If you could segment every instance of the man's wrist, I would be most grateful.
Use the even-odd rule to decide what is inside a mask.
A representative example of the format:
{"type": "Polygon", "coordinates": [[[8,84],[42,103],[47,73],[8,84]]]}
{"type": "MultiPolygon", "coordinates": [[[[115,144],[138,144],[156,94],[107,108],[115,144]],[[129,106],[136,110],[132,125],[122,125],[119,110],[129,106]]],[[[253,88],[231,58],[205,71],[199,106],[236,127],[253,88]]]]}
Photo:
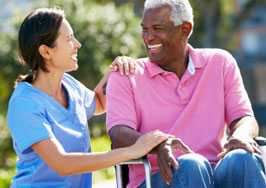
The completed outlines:
{"type": "Polygon", "coordinates": [[[235,139],[236,139],[247,142],[254,142],[254,138],[252,136],[248,135],[247,135],[234,134],[232,135],[228,138],[228,140],[235,139]]]}
{"type": "Polygon", "coordinates": [[[159,152],[161,148],[163,148],[166,142],[165,140],[164,142],[163,142],[150,151],[149,154],[158,154],[158,152],[159,152]]]}

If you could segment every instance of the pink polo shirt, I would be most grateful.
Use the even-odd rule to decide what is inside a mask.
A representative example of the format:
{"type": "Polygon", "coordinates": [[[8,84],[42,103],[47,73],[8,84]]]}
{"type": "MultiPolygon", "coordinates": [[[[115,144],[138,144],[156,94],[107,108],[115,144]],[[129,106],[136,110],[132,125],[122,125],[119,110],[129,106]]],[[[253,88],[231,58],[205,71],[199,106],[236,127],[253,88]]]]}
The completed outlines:
{"type": "MultiPolygon", "coordinates": [[[[174,73],[165,71],[155,64],[146,59],[137,69],[137,73],[128,77],[122,76],[118,73],[112,73],[108,81],[107,94],[107,128],[108,130],[117,125],[126,125],[142,133],[144,133],[155,129],[159,129],[164,132],[172,134],[181,139],[195,152],[205,156],[210,162],[214,163],[218,160],[217,155],[221,150],[221,141],[224,136],[224,130],[232,121],[242,116],[249,115],[253,116],[252,108],[247,94],[243,84],[239,69],[235,60],[228,52],[218,49],[194,49],[189,45],[189,52],[190,60],[189,65],[181,80],[174,73]]],[[[144,179],[144,168],[140,165],[131,165],[129,174],[130,182],[128,187],[137,187],[144,179]]],[[[151,163],[153,173],[158,171],[155,155],[149,155],[148,157],[151,163]]],[[[181,153],[177,151],[175,156],[179,156],[181,153]]]]}

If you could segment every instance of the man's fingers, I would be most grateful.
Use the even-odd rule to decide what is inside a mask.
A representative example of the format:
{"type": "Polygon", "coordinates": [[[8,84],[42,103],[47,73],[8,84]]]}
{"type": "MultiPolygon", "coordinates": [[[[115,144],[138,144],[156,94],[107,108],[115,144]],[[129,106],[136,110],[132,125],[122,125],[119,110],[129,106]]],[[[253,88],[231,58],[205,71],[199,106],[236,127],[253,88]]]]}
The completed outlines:
{"type": "Polygon", "coordinates": [[[170,139],[171,141],[171,146],[175,149],[177,149],[183,152],[184,153],[190,153],[194,152],[189,148],[190,147],[186,145],[181,139],[176,138],[172,138],[170,139]]]}
{"type": "Polygon", "coordinates": [[[254,152],[253,146],[250,143],[242,142],[238,140],[234,139],[235,140],[229,140],[229,142],[224,145],[224,147],[228,152],[233,150],[236,149],[243,149],[252,153],[254,152]]]}
{"type": "Polygon", "coordinates": [[[259,147],[255,146],[253,146],[254,152],[260,154],[262,154],[262,152],[259,147]]]}
{"type": "Polygon", "coordinates": [[[220,152],[217,156],[219,159],[223,159],[225,155],[227,152],[228,151],[224,151],[220,152]]]}
{"type": "Polygon", "coordinates": [[[169,184],[171,180],[170,175],[168,173],[168,169],[167,171],[168,166],[167,162],[165,161],[167,160],[165,160],[160,157],[158,157],[157,162],[158,160],[158,165],[160,172],[160,174],[166,183],[169,184]]]}
{"type": "Polygon", "coordinates": [[[222,158],[229,152],[236,149],[243,149],[249,152],[253,153],[255,152],[260,154],[261,152],[259,148],[255,142],[244,142],[240,140],[236,139],[232,139],[228,141],[224,146],[224,150],[219,154],[218,155],[219,158],[222,158]]]}
{"type": "Polygon", "coordinates": [[[168,162],[169,166],[170,166],[175,169],[178,169],[179,168],[179,164],[177,160],[173,157],[172,157],[170,158],[169,158],[168,162]]]}

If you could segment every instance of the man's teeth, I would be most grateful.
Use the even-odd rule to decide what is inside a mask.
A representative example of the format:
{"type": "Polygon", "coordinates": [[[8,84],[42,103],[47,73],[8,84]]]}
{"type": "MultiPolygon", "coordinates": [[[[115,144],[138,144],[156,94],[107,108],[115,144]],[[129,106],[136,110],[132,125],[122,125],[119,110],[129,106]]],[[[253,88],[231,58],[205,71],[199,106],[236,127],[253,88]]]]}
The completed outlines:
{"type": "Polygon", "coordinates": [[[162,44],[156,44],[154,45],[148,45],[148,47],[149,49],[158,48],[162,46],[162,44]]]}

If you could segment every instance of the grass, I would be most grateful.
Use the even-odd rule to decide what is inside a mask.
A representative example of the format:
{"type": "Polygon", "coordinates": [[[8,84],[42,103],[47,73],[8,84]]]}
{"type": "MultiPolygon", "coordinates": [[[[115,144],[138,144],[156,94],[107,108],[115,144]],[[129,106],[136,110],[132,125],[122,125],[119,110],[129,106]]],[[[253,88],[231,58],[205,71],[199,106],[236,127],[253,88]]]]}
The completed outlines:
{"type": "MultiPolygon", "coordinates": [[[[95,152],[101,152],[110,150],[111,146],[110,139],[105,135],[100,137],[91,139],[92,151],[95,152]]],[[[108,168],[104,169],[94,172],[93,175],[93,184],[95,184],[95,183],[109,180],[114,179],[115,175],[115,172],[113,167],[108,168]]]]}

